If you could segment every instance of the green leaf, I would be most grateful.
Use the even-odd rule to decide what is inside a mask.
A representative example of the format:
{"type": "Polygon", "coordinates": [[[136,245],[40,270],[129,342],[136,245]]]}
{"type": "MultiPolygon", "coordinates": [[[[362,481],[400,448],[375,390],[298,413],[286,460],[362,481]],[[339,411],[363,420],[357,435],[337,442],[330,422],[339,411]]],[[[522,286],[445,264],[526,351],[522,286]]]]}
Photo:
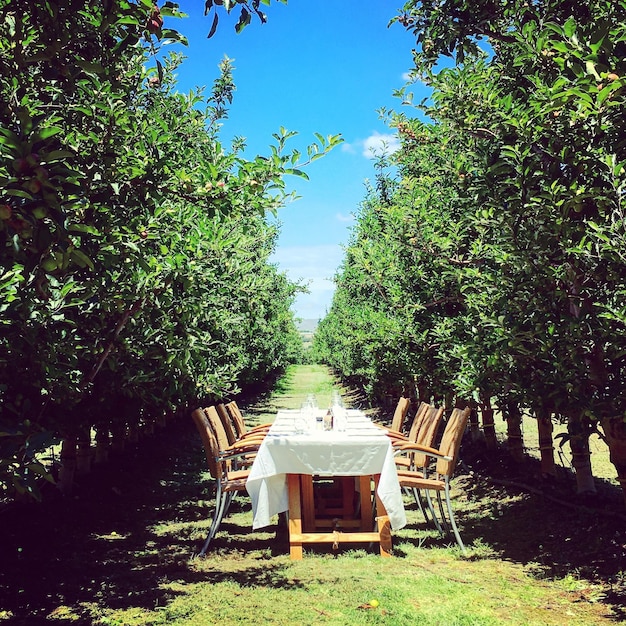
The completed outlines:
{"type": "Polygon", "coordinates": [[[585,65],[587,73],[592,75],[599,81],[602,79],[596,69],[596,64],[591,60],[586,60],[585,65]]]}
{"type": "Polygon", "coordinates": [[[162,29],[161,34],[162,39],[166,39],[171,42],[176,42],[182,44],[180,45],[188,46],[188,38],[179,32],[173,29],[162,29]]]}
{"type": "Polygon", "coordinates": [[[43,163],[50,163],[61,160],[66,158],[75,157],[75,154],[69,151],[65,150],[55,150],[43,155],[41,159],[43,163]]]}
{"type": "Polygon", "coordinates": [[[299,169],[291,168],[285,170],[285,174],[288,174],[297,176],[302,178],[306,180],[309,180],[309,176],[303,171],[299,169]]]}
{"type": "Polygon", "coordinates": [[[79,249],[75,248],[77,249],[72,250],[71,255],[72,259],[81,267],[88,267],[93,270],[94,266],[93,261],[83,252],[79,249]]]}
{"type": "Polygon", "coordinates": [[[563,32],[569,39],[573,36],[576,30],[577,25],[576,20],[572,17],[570,17],[563,26],[563,32]]]}
{"type": "Polygon", "coordinates": [[[96,74],[100,74],[104,73],[104,69],[102,65],[98,63],[94,63],[85,61],[81,59],[77,59],[76,64],[84,70],[89,73],[96,74]]]}
{"type": "Polygon", "coordinates": [[[123,16],[117,20],[116,19],[116,24],[133,25],[138,25],[140,24],[139,20],[135,17],[130,15],[125,15],[127,16],[123,16]]]}
{"type": "Polygon", "coordinates": [[[248,25],[250,24],[251,20],[251,15],[248,10],[244,7],[242,7],[239,19],[235,27],[235,32],[239,33],[248,25]]]}
{"type": "Polygon", "coordinates": [[[44,128],[39,131],[35,136],[40,140],[44,140],[63,132],[63,128],[57,127],[47,127],[49,128],[44,128]]]}
{"type": "Polygon", "coordinates": [[[216,32],[219,20],[219,16],[216,11],[214,15],[213,21],[209,32],[207,38],[212,38],[216,32]]]}
{"type": "Polygon", "coordinates": [[[87,224],[72,224],[67,227],[68,232],[85,233],[89,234],[100,235],[99,230],[95,226],[87,224]]]}
{"type": "Polygon", "coordinates": [[[25,198],[31,200],[33,199],[33,196],[29,193],[24,190],[18,189],[6,189],[2,192],[4,193],[11,196],[25,198]]]}

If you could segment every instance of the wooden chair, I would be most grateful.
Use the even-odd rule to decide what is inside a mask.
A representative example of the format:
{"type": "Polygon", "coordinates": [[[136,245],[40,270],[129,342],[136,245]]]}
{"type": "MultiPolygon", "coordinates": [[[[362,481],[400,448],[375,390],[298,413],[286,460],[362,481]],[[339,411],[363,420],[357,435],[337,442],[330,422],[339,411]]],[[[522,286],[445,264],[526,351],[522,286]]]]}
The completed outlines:
{"type": "MultiPolygon", "coordinates": [[[[409,442],[397,446],[397,454],[416,453],[421,453],[436,460],[433,475],[426,475],[426,468],[406,469],[398,470],[398,476],[401,487],[413,490],[417,498],[417,492],[422,491],[426,492],[431,513],[436,522],[435,512],[430,497],[430,491],[436,492],[441,517],[444,524],[448,525],[442,501],[442,493],[445,497],[448,519],[458,545],[464,551],[464,546],[454,518],[450,496],[450,482],[457,462],[462,439],[469,419],[470,407],[463,409],[454,409],[448,420],[438,449],[409,442]]],[[[441,526],[437,523],[438,529],[442,532],[441,526]]]]}
{"type": "Polygon", "coordinates": [[[197,409],[193,411],[192,417],[201,437],[211,476],[216,482],[215,506],[211,526],[203,547],[199,554],[204,556],[212,540],[216,534],[223,518],[226,514],[235,494],[244,491],[249,473],[249,469],[237,469],[236,461],[249,455],[257,450],[258,446],[245,442],[236,443],[228,447],[227,451],[221,450],[213,430],[209,416],[212,412],[208,410],[215,407],[209,407],[209,409],[197,409]]]}
{"type": "MultiPolygon", "coordinates": [[[[396,449],[406,443],[410,442],[427,447],[433,447],[438,430],[443,417],[444,409],[435,407],[423,402],[419,406],[408,435],[404,435],[400,433],[388,432],[388,436],[392,439],[392,444],[396,449]]],[[[398,469],[426,470],[429,460],[422,452],[412,452],[396,456],[396,465],[398,469]]],[[[405,491],[412,493],[421,513],[426,521],[430,521],[428,512],[432,507],[432,503],[423,501],[420,491],[416,489],[410,490],[405,487],[405,491]]],[[[444,532],[436,517],[431,514],[434,523],[439,531],[444,532]]]]}
{"type": "Polygon", "coordinates": [[[428,403],[421,402],[411,423],[408,434],[400,430],[392,428],[386,429],[389,437],[394,441],[405,442],[411,440],[411,436],[414,437],[419,428],[426,413],[431,407],[428,403]]]}
{"type": "MultiPolygon", "coordinates": [[[[404,441],[404,443],[412,442],[425,447],[432,448],[444,413],[444,407],[439,408],[426,404],[421,412],[418,411],[411,427],[409,434],[404,441]]],[[[396,456],[396,465],[405,469],[418,469],[426,467],[428,463],[428,459],[424,453],[418,452],[412,452],[404,455],[400,455],[396,456]]],[[[402,438],[394,437],[392,443],[396,448],[402,446],[403,442],[402,438]]]]}
{"type": "MultiPolygon", "coordinates": [[[[375,425],[387,431],[390,436],[394,434],[401,438],[407,438],[403,431],[404,423],[410,407],[410,399],[403,397],[401,397],[398,402],[390,425],[383,423],[375,422],[375,425]]],[[[418,409],[418,414],[422,407],[423,403],[418,409]]]]}
{"type": "Polygon", "coordinates": [[[224,405],[234,425],[236,431],[237,437],[242,437],[246,433],[247,429],[244,421],[243,416],[235,400],[224,405]]]}
{"type": "Polygon", "coordinates": [[[398,402],[392,419],[391,427],[391,431],[402,432],[405,420],[411,403],[410,399],[405,397],[401,397],[398,402]]]}
{"type": "Polygon", "coordinates": [[[224,406],[220,404],[203,409],[217,441],[219,449],[222,453],[227,453],[237,448],[238,444],[244,442],[248,445],[253,446],[254,451],[244,456],[240,456],[237,460],[239,466],[250,466],[254,460],[256,448],[263,440],[265,433],[255,433],[237,438],[230,416],[224,406]]]}
{"type": "Polygon", "coordinates": [[[230,414],[227,410],[224,404],[219,403],[215,405],[215,408],[223,427],[230,445],[232,445],[238,438],[235,425],[232,419],[230,414]]]}
{"type": "Polygon", "coordinates": [[[242,413],[235,400],[224,405],[233,424],[237,438],[237,439],[241,439],[245,437],[257,437],[266,434],[272,424],[268,423],[249,428],[245,424],[242,413]]]}
{"type": "Polygon", "coordinates": [[[219,450],[223,451],[233,444],[235,440],[230,438],[227,430],[215,406],[210,406],[200,410],[202,410],[209,423],[213,433],[217,441],[218,447],[219,450]]]}

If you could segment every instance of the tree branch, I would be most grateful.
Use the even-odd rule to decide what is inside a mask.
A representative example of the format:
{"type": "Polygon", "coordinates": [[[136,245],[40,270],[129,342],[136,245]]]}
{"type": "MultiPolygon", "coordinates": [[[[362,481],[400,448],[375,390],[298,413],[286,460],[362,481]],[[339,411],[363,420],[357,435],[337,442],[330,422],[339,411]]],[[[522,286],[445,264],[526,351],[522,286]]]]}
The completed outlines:
{"type": "Polygon", "coordinates": [[[118,337],[132,315],[144,305],[145,298],[141,298],[131,305],[124,313],[118,323],[108,344],[89,374],[83,382],[83,388],[92,383],[111,352],[118,337]]]}

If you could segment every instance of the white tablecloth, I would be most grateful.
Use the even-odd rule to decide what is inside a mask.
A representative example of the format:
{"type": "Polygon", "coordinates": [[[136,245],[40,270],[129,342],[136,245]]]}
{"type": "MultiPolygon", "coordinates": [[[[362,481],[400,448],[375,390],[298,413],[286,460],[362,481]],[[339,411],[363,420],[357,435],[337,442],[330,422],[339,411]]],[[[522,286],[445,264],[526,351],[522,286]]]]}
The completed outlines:
{"type": "Polygon", "coordinates": [[[345,432],[315,430],[311,422],[307,431],[296,435],[296,430],[302,427],[303,419],[301,411],[279,411],[275,421],[259,449],[246,484],[252,503],[254,530],[269,525],[271,516],[288,510],[287,474],[303,474],[323,476],[353,476],[381,474],[377,493],[386,509],[392,529],[400,529],[407,523],[391,443],[384,431],[376,426],[360,411],[347,410],[347,427],[345,432]]]}

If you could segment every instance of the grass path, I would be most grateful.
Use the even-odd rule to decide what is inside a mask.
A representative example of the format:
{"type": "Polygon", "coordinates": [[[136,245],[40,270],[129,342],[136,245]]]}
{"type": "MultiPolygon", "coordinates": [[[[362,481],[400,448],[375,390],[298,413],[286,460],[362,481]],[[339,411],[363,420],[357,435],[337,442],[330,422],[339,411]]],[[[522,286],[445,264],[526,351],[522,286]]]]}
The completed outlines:
{"type": "MultiPolygon", "coordinates": [[[[204,455],[190,419],[172,424],[126,456],[81,481],[73,499],[52,498],[41,506],[16,507],[2,514],[0,553],[0,624],[141,625],[332,625],[445,626],[554,625],[607,626],[623,619],[623,564],[608,564],[607,548],[623,535],[593,515],[562,510],[532,494],[511,493],[466,474],[457,478],[455,504],[464,538],[470,547],[465,557],[425,525],[410,501],[406,500],[409,525],[394,534],[394,557],[381,560],[376,549],[342,550],[335,554],[326,546],[307,551],[303,562],[289,561],[286,532],[277,524],[253,533],[248,499],[236,499],[206,559],[194,558],[209,527],[212,502],[204,455]],[[608,569],[601,577],[601,558],[608,569]]],[[[265,421],[279,408],[297,408],[308,393],[316,393],[320,406],[329,401],[334,382],[325,369],[315,366],[294,367],[269,396],[243,405],[246,416],[265,421]]]]}
{"type": "Polygon", "coordinates": [[[247,413],[263,421],[271,421],[278,409],[290,409],[299,408],[309,394],[315,394],[320,407],[330,403],[333,388],[340,390],[340,385],[336,383],[324,366],[318,365],[302,365],[300,366],[291,366],[286,373],[278,382],[270,394],[266,398],[258,399],[245,407],[247,413]]]}

